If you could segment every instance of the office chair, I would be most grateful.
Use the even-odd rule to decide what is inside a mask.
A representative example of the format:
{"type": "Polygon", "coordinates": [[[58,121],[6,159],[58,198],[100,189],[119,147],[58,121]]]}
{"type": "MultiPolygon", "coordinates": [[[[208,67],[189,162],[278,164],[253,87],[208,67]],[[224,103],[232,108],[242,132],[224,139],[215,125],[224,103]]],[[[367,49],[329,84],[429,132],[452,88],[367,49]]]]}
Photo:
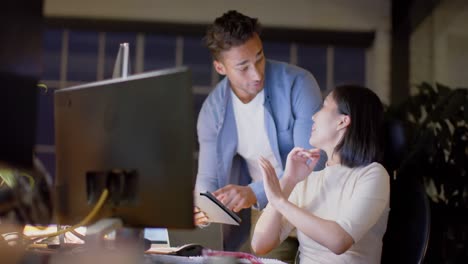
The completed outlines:
{"type": "Polygon", "coordinates": [[[403,123],[395,121],[388,121],[385,126],[386,131],[385,142],[385,154],[384,165],[387,169],[391,177],[390,190],[390,213],[386,233],[383,239],[382,259],[382,263],[422,263],[427,249],[429,240],[431,219],[429,202],[420,176],[417,169],[417,164],[411,164],[403,160],[406,150],[408,135],[403,123]]]}

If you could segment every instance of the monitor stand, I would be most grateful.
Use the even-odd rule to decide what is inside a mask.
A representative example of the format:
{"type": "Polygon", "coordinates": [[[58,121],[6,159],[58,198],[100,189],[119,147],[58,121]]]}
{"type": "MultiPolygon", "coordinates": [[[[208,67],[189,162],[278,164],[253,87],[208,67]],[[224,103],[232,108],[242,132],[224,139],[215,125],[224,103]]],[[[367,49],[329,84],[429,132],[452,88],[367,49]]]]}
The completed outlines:
{"type": "Polygon", "coordinates": [[[85,238],[85,245],[95,247],[104,247],[110,245],[111,248],[130,250],[139,252],[143,252],[149,249],[150,245],[151,246],[149,241],[144,239],[144,230],[136,228],[127,228],[123,227],[123,221],[119,218],[104,218],[106,219],[101,219],[95,223],[87,227],[85,238]],[[107,242],[103,237],[113,231],[115,231],[115,240],[108,244],[104,244],[107,242]]]}
{"type": "Polygon", "coordinates": [[[119,218],[105,218],[99,220],[95,223],[91,225],[87,226],[85,238],[85,242],[93,243],[96,242],[100,243],[103,239],[104,236],[112,232],[113,231],[123,228],[123,223],[121,219],[119,218]]]}

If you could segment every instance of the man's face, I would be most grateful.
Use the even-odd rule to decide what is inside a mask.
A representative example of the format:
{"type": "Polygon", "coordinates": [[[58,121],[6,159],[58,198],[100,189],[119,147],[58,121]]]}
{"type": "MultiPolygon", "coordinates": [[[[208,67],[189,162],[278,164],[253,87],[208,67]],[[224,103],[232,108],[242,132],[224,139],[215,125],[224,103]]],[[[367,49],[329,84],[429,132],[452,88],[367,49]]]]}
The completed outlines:
{"type": "Polygon", "coordinates": [[[265,58],[263,52],[262,42],[257,34],[254,34],[254,36],[240,46],[232,47],[228,50],[220,53],[219,59],[214,61],[214,66],[217,72],[222,75],[226,75],[234,92],[240,100],[246,103],[250,101],[263,89],[264,84],[265,58]]]}

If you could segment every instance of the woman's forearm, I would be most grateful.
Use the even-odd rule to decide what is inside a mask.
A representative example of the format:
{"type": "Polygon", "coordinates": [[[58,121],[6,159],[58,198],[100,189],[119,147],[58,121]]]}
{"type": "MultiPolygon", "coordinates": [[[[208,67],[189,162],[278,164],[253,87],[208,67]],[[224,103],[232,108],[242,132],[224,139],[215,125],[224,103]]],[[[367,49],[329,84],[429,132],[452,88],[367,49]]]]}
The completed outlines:
{"type": "Polygon", "coordinates": [[[277,210],[270,206],[267,206],[265,210],[262,213],[256,224],[254,232],[251,243],[251,246],[254,252],[261,255],[265,254],[269,252],[280,244],[281,220],[282,216],[277,210]]]}
{"type": "Polygon", "coordinates": [[[283,215],[290,223],[307,236],[336,254],[341,254],[347,251],[352,246],[354,242],[351,236],[339,225],[334,221],[328,220],[318,217],[307,211],[301,208],[300,208],[286,200],[282,200],[275,204],[276,211],[283,215]]]}
{"type": "MultiPolygon", "coordinates": [[[[268,206],[263,212],[256,225],[254,233],[251,244],[252,248],[256,254],[266,254],[280,244],[281,222],[283,216],[272,206],[268,206]]],[[[285,175],[280,181],[282,191],[285,197],[289,197],[296,183],[292,181],[285,175]]]]}

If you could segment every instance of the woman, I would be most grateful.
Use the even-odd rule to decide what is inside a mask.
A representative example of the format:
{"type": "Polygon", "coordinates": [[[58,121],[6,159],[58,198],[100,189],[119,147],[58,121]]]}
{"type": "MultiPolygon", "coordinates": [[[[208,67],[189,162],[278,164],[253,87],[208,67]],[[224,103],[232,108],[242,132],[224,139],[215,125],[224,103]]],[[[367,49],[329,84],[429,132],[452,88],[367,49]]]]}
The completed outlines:
{"type": "Polygon", "coordinates": [[[380,263],[383,236],[386,230],[389,208],[389,177],[383,166],[378,162],[382,153],[380,137],[383,114],[383,107],[378,97],[369,89],[357,86],[348,85],[337,87],[326,97],[322,109],[312,117],[314,124],[309,142],[318,149],[311,150],[296,148],[289,153],[285,170],[282,179],[278,180],[274,169],[266,159],[260,158],[259,163],[263,173],[263,180],[269,204],[257,223],[252,241],[252,248],[258,254],[265,254],[277,246],[293,229],[297,229],[301,263],[380,263]],[[324,150],[329,158],[325,170],[312,172],[320,156],[318,148],[324,150]]]}

